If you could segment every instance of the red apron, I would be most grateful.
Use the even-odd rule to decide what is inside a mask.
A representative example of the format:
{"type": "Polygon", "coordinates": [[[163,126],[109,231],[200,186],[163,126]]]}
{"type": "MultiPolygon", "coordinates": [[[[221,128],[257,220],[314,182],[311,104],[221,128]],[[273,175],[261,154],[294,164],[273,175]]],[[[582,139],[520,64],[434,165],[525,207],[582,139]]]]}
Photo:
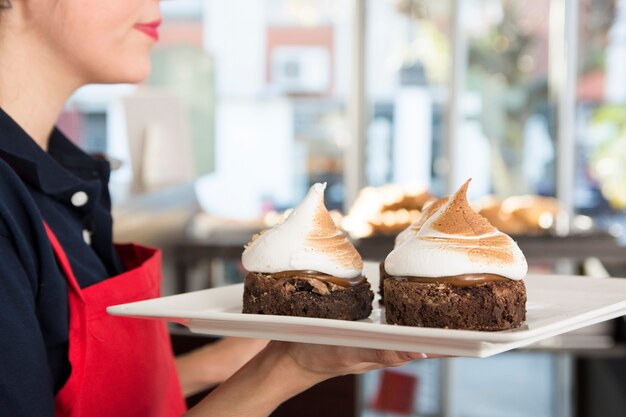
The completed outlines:
{"type": "Polygon", "coordinates": [[[105,310],[107,306],[158,297],[160,293],[161,273],[161,253],[156,250],[134,245],[117,245],[117,251],[128,271],[83,289],[78,285],[65,253],[52,231],[45,225],[54,252],[68,282],[69,318],[69,359],[72,368],[70,377],[55,398],[57,417],[178,417],[186,411],[178,380],[167,330],[163,322],[114,317],[107,314],[105,310]]]}

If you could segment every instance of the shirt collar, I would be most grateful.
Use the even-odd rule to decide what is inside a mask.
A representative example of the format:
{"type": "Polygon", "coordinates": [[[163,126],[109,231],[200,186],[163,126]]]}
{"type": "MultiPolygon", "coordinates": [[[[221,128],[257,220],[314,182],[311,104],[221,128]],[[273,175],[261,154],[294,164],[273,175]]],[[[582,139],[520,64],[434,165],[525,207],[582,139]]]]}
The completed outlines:
{"type": "Polygon", "coordinates": [[[79,191],[86,192],[90,198],[82,208],[89,209],[101,189],[102,180],[108,180],[110,170],[108,162],[92,158],[77,147],[56,127],[51,134],[48,146],[48,152],[44,151],[13,119],[0,108],[0,157],[11,166],[24,182],[44,193],[63,201],[70,201],[72,196],[79,191]]]}

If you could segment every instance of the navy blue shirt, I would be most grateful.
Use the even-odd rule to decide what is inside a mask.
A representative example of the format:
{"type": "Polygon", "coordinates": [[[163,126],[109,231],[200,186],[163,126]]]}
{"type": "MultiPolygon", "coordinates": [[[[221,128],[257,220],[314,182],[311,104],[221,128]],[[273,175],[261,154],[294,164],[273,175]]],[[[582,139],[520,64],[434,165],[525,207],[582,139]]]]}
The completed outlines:
{"type": "Polygon", "coordinates": [[[64,248],[79,285],[84,288],[123,272],[123,266],[112,244],[112,221],[110,211],[110,199],[107,186],[110,173],[108,162],[90,157],[74,145],[57,129],[51,133],[47,153],[41,148],[0,108],[0,414],[9,416],[54,416],[54,396],[67,380],[71,371],[68,355],[68,307],[66,279],[57,263],[41,219],[46,221],[64,248]]]}

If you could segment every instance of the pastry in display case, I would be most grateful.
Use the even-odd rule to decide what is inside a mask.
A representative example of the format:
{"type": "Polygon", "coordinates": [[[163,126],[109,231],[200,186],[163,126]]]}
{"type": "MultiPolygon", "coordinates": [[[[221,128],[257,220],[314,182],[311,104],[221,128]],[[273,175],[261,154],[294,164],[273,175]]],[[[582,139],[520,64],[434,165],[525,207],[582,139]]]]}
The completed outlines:
{"type": "Polygon", "coordinates": [[[518,327],[524,322],[526,314],[526,290],[523,280],[528,270],[526,259],[513,239],[495,228],[483,217],[472,209],[466,198],[469,179],[460,189],[423,222],[417,234],[408,232],[408,238],[394,249],[385,260],[384,269],[388,275],[384,283],[386,318],[387,323],[411,326],[488,331],[504,330],[518,327]]]}
{"type": "Polygon", "coordinates": [[[479,199],[473,204],[477,212],[489,220],[491,224],[499,230],[505,233],[515,235],[539,235],[546,234],[553,228],[560,209],[558,201],[555,198],[535,195],[527,195],[513,196],[503,199],[490,195],[479,199]]]}
{"type": "Polygon", "coordinates": [[[328,318],[346,320],[359,320],[368,317],[372,310],[373,293],[367,280],[362,274],[363,264],[361,257],[347,237],[337,228],[324,204],[324,194],[325,184],[317,184],[312,186],[305,198],[288,216],[285,220],[272,228],[254,236],[242,254],[242,262],[247,274],[244,280],[243,313],[328,318]]]}
{"type": "Polygon", "coordinates": [[[436,199],[425,187],[404,186],[395,184],[388,184],[380,187],[366,187],[360,191],[355,201],[342,223],[343,228],[354,238],[361,238],[379,235],[396,235],[417,220],[426,204],[436,199]]]}

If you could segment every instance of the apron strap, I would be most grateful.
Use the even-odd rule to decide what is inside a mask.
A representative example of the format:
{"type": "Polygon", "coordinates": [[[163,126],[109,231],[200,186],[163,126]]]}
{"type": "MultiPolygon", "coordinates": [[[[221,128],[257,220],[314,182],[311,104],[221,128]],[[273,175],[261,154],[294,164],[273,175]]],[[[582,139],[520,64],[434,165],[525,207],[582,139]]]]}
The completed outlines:
{"type": "Polygon", "coordinates": [[[44,219],[43,224],[55,255],[68,282],[69,287],[83,303],[84,301],[83,296],[66,254],[56,236],[48,225],[44,219]]]}

